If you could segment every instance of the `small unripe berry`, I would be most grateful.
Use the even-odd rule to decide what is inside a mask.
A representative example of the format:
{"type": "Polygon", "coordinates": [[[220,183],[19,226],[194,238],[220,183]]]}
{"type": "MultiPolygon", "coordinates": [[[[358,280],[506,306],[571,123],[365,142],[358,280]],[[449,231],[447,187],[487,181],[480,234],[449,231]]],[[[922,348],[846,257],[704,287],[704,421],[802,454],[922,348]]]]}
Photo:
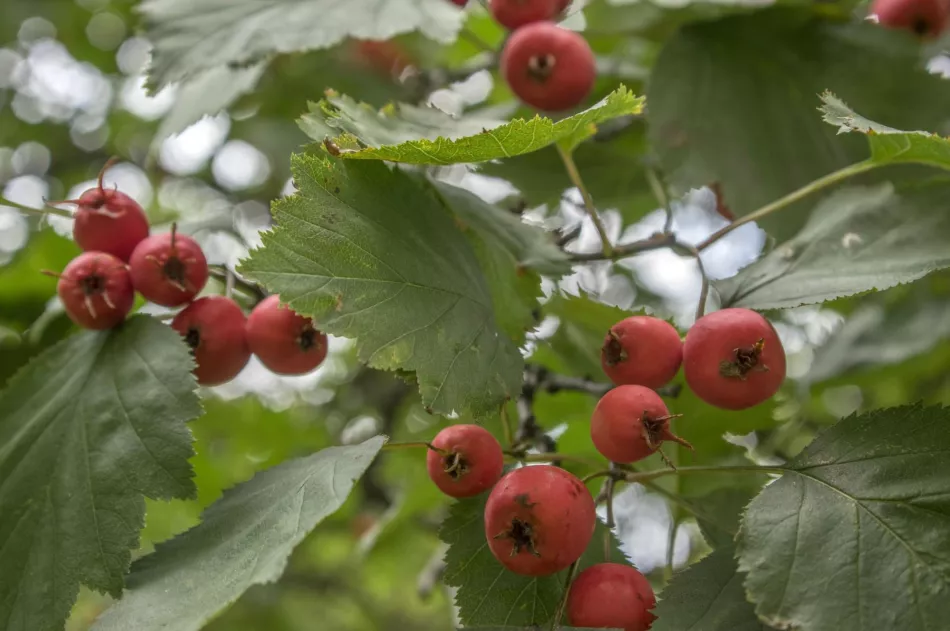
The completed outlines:
{"type": "Polygon", "coordinates": [[[171,327],[184,337],[191,350],[197,364],[194,373],[199,385],[221,385],[237,376],[249,361],[251,354],[245,336],[245,317],[239,306],[229,298],[221,296],[208,296],[195,301],[178,314],[171,323],[171,327]]]}
{"type": "Polygon", "coordinates": [[[97,187],[86,191],[76,200],[61,203],[73,203],[79,205],[74,216],[73,234],[74,240],[85,251],[96,251],[111,254],[124,261],[128,261],[134,249],[149,233],[148,220],[140,205],[132,198],[116,190],[103,188],[103,179],[106,169],[111,165],[107,164],[99,174],[97,187]]]}
{"type": "Polygon", "coordinates": [[[489,495],[484,514],[486,536],[490,550],[503,566],[515,573],[530,576],[543,576],[565,569],[583,554],[593,534],[596,519],[594,502],[588,490],[580,480],[563,469],[549,465],[532,465],[513,470],[500,479],[489,495]]]}
{"type": "Polygon", "coordinates": [[[669,382],[677,373],[682,361],[682,343],[678,333],[674,327],[665,321],[649,316],[633,316],[623,320],[612,327],[606,336],[601,355],[602,366],[607,376],[617,385],[632,384],[645,386],[649,388],[657,388],[669,382]]]}
{"type": "Polygon", "coordinates": [[[531,23],[550,20],[558,14],[562,0],[490,0],[489,8],[495,21],[509,29],[514,30],[531,23]]]}
{"type": "Polygon", "coordinates": [[[504,464],[501,446],[492,434],[480,426],[468,424],[461,424],[448,427],[439,432],[430,444],[437,449],[430,449],[427,455],[427,470],[430,478],[445,494],[457,498],[474,496],[491,488],[501,476],[504,464]]]}
{"type": "Polygon", "coordinates": [[[688,385],[698,397],[710,404],[724,409],[739,410],[754,406],[772,397],[778,390],[784,380],[786,372],[786,359],[782,344],[774,328],[763,316],[751,310],[739,308],[730,308],[711,313],[699,319],[688,332],[684,343],[683,360],[685,377],[688,385]]]}
{"type": "Polygon", "coordinates": [[[591,421],[591,438],[597,450],[612,462],[631,463],[645,458],[658,451],[663,441],[674,441],[691,448],[690,444],[672,433],[668,424],[672,418],[666,405],[657,393],[646,387],[635,385],[622,385],[606,393],[596,405],[591,421]]]}
{"type": "Polygon", "coordinates": [[[890,28],[907,30],[921,37],[935,37],[941,34],[947,26],[950,15],[950,3],[946,0],[875,0],[871,7],[870,13],[877,17],[879,23],[890,28]]]}
{"type": "Polygon", "coordinates": [[[327,336],[315,328],[311,319],[301,316],[286,306],[281,306],[277,295],[273,295],[266,298],[255,307],[248,318],[246,328],[247,338],[250,349],[266,367],[277,374],[296,375],[308,373],[317,368],[326,359],[328,344],[327,336]]]}
{"type": "Polygon", "coordinates": [[[70,319],[83,328],[101,330],[112,328],[124,321],[134,302],[134,293],[127,267],[121,260],[110,254],[99,252],[83,252],[68,264],[60,276],[57,286],[57,292],[70,319]]]}
{"type": "Polygon", "coordinates": [[[656,617],[650,612],[656,605],[655,595],[647,579],[637,570],[630,566],[612,563],[605,563],[592,566],[579,573],[571,585],[567,603],[568,618],[573,626],[595,628],[616,628],[625,631],[647,631],[656,617]]]}
{"type": "Polygon", "coordinates": [[[508,40],[502,53],[500,66],[503,74],[512,91],[524,102],[538,109],[548,111],[559,111],[575,107],[583,101],[592,89],[596,75],[595,57],[585,39],[576,32],[561,28],[550,22],[536,22],[516,30],[508,40]]]}
{"type": "Polygon", "coordinates": [[[135,289],[148,300],[156,304],[171,307],[178,306],[188,303],[201,291],[208,279],[208,264],[201,248],[192,238],[177,233],[174,226],[171,233],[150,236],[141,242],[133,251],[130,261],[130,272],[135,289]]]}

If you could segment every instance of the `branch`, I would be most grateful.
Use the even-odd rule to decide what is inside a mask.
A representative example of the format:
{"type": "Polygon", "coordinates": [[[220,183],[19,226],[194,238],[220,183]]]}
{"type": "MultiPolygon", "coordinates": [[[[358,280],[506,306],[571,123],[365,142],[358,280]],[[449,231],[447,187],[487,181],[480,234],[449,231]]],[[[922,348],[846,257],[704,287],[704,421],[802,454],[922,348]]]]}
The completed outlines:
{"type": "Polygon", "coordinates": [[[258,285],[249,281],[242,279],[223,265],[211,265],[209,268],[209,275],[227,284],[233,282],[235,288],[259,302],[265,299],[268,295],[266,291],[258,285]]]}
{"type": "Polygon", "coordinates": [[[639,254],[645,252],[672,246],[675,242],[675,237],[671,234],[667,234],[659,232],[646,239],[613,247],[611,254],[606,256],[603,252],[593,253],[571,253],[571,259],[575,262],[585,262],[609,260],[618,260],[639,254]]]}
{"type": "Polygon", "coordinates": [[[612,258],[614,249],[610,241],[605,228],[598,214],[593,202],[592,198],[585,185],[574,161],[571,152],[557,145],[557,150],[563,162],[569,177],[574,186],[579,190],[584,201],[584,208],[594,225],[599,235],[602,245],[602,252],[604,257],[612,258]]]}

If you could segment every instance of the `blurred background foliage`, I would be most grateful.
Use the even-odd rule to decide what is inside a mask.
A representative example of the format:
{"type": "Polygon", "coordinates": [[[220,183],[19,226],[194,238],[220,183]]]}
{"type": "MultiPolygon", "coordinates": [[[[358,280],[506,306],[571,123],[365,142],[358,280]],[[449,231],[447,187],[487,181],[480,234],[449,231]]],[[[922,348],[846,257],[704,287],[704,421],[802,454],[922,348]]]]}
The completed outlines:
{"type": "MultiPolygon", "coordinates": [[[[110,155],[122,158],[105,178],[141,202],[156,225],[174,221],[201,241],[211,263],[232,266],[259,240],[258,232],[269,225],[268,202],[289,191],[289,154],[308,141],[294,120],[329,87],[379,107],[394,100],[433,104],[452,113],[475,111],[496,117],[527,113],[489,70],[486,58],[505,36],[480,7],[471,8],[462,38],[444,47],[411,33],[388,45],[347,42],[331,50],[287,55],[242,70],[221,69],[150,95],[143,85],[149,50],[131,0],[3,0],[0,4],[0,188],[4,199],[38,209],[45,199],[69,199],[88,187],[110,155]]],[[[851,412],[917,401],[950,403],[950,275],[940,272],[912,285],[773,314],[790,356],[788,383],[774,401],[741,413],[715,410],[685,392],[670,404],[683,417],[676,430],[698,448],[693,454],[676,447],[669,455],[680,464],[780,459],[795,454],[824,427],[851,412]]],[[[452,627],[451,594],[436,583],[441,547],[435,532],[448,502],[427,480],[421,452],[390,451],[375,464],[340,512],[325,521],[293,556],[287,574],[277,584],[253,588],[209,629],[292,631],[317,628],[354,630],[444,630],[452,627]]],[[[449,421],[426,414],[410,384],[358,366],[351,342],[333,338],[330,358],[314,375],[277,378],[254,361],[235,382],[205,392],[205,415],[191,425],[196,438],[197,501],[149,502],[141,554],[196,523],[200,511],[229,487],[274,464],[334,444],[355,442],[382,431],[397,441],[427,440],[449,421]]],[[[693,260],[657,251],[617,265],[594,264],[552,286],[526,349],[533,361],[561,374],[600,379],[598,352],[605,329],[631,310],[644,309],[689,325],[700,282],[693,260]]],[[[55,301],[55,280],[38,272],[61,269],[76,252],[68,221],[27,215],[0,203],[0,386],[34,355],[74,331],[55,301]]],[[[703,3],[670,8],[647,3],[597,0],[569,20],[591,40],[601,71],[595,98],[624,83],[641,95],[665,41],[684,23],[755,8],[703,3]]],[[[707,503],[711,493],[752,494],[729,476],[668,478],[651,490],[628,488],[618,496],[618,532],[629,556],[659,584],[706,549],[697,526],[668,493],[707,503]]],[[[577,162],[613,236],[650,235],[665,219],[642,173],[652,161],[644,120],[605,127],[576,153],[577,162]]],[[[553,228],[581,224],[582,211],[552,148],[472,172],[465,167],[446,168],[441,175],[506,205],[528,202],[527,218],[553,228]]],[[[540,392],[534,402],[538,421],[565,453],[596,459],[586,425],[596,399],[580,392],[540,392]]],[[[730,276],[768,247],[767,237],[750,224],[705,253],[706,268],[713,277],[730,276]]],[[[674,203],[675,227],[686,240],[696,242],[724,224],[710,189],[696,189],[674,203]]],[[[81,631],[109,604],[108,599],[84,590],[67,627],[81,631]]],[[[578,248],[597,240],[589,224],[583,224],[578,248]]],[[[848,18],[847,6],[810,8],[848,18]]],[[[488,425],[501,436],[497,418],[488,425]]]]}

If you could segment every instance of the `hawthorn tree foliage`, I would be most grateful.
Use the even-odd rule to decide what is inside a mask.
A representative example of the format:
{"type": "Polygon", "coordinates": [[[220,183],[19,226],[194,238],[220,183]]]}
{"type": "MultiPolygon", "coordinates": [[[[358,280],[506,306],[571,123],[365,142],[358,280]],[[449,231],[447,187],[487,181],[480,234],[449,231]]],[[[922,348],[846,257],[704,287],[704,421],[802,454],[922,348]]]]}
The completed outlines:
{"type": "Polygon", "coordinates": [[[534,629],[898,631],[943,629],[950,614],[950,292],[946,268],[950,267],[950,82],[939,74],[948,8],[924,1],[715,3],[396,0],[143,0],[132,8],[123,3],[11,0],[0,9],[0,520],[0,631],[263,629],[534,629]],[[195,129],[214,129],[230,143],[189,170],[172,149],[200,144],[195,129]],[[241,184],[249,163],[263,176],[241,184]]]}

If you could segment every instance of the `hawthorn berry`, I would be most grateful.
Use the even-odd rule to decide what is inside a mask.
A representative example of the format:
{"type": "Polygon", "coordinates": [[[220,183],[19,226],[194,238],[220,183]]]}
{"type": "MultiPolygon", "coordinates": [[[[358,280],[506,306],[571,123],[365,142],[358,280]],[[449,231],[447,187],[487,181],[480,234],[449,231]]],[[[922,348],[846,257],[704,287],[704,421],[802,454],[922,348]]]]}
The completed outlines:
{"type": "Polygon", "coordinates": [[[647,579],[637,570],[631,566],[612,563],[602,563],[590,567],[579,573],[571,585],[567,603],[567,613],[571,624],[578,627],[601,628],[616,628],[625,631],[647,631],[655,618],[651,611],[656,605],[655,594],[647,579]]]}
{"type": "Polygon", "coordinates": [[[247,320],[246,335],[250,349],[268,369],[275,373],[289,375],[305,374],[317,368],[324,360],[327,354],[328,344],[327,336],[315,328],[311,319],[298,314],[286,306],[281,306],[277,295],[271,295],[259,303],[252,311],[247,320]]]}
{"type": "Polygon", "coordinates": [[[631,463],[645,458],[656,452],[664,441],[674,441],[692,449],[688,442],[672,433],[668,423],[673,417],[659,395],[651,389],[637,385],[621,385],[609,391],[598,401],[591,419],[591,438],[597,450],[612,462],[631,463]]]}
{"type": "Polygon", "coordinates": [[[429,450],[426,463],[429,476],[439,489],[449,496],[459,498],[477,495],[490,488],[497,482],[503,471],[503,453],[500,445],[493,435],[479,425],[461,424],[448,427],[439,432],[430,444],[434,449],[429,450]]]}
{"type": "Polygon", "coordinates": [[[142,208],[135,200],[121,192],[103,187],[103,177],[111,163],[107,163],[99,173],[97,186],[84,192],[78,199],[58,203],[76,204],[78,208],[74,215],[73,238],[83,251],[96,251],[111,254],[124,261],[128,261],[134,249],[150,233],[148,220],[142,208]]]}
{"type": "Polygon", "coordinates": [[[451,0],[449,1],[456,5],[461,7],[465,7],[468,1],[469,0],[451,0]]]}
{"type": "Polygon", "coordinates": [[[172,328],[184,337],[197,363],[194,373],[200,385],[217,385],[227,382],[239,374],[249,360],[251,353],[246,340],[245,329],[246,318],[238,305],[232,299],[222,296],[208,296],[195,301],[175,316],[171,324],[172,328]]]}
{"type": "Polygon", "coordinates": [[[512,31],[530,23],[551,20],[559,13],[563,0],[490,0],[489,8],[492,15],[498,23],[512,31]]]}
{"type": "Polygon", "coordinates": [[[511,90],[524,102],[540,110],[555,111],[570,109],[580,104],[592,89],[596,75],[595,58],[584,37],[575,32],[561,28],[550,22],[535,22],[515,31],[508,40],[502,52],[501,63],[502,72],[511,90]]]}
{"type": "Polygon", "coordinates": [[[935,37],[941,34],[947,26],[950,15],[950,3],[945,0],[875,0],[871,7],[870,13],[877,17],[879,23],[891,28],[908,30],[920,37],[935,37]]]}
{"type": "Polygon", "coordinates": [[[69,263],[59,277],[57,292],[70,319],[83,328],[101,330],[112,328],[124,321],[134,302],[134,292],[127,267],[124,262],[111,254],[100,252],[85,252],[80,254],[69,263]]]}
{"type": "Polygon", "coordinates": [[[739,410],[754,406],[772,397],[784,381],[786,370],[786,359],[782,344],[775,330],[766,318],[751,310],[739,308],[729,308],[711,313],[699,319],[688,332],[684,344],[684,372],[687,383],[699,398],[710,404],[724,409],[739,410]]]}
{"type": "Polygon", "coordinates": [[[168,307],[180,306],[189,302],[198,294],[205,285],[209,275],[207,261],[199,244],[190,237],[176,233],[176,229],[173,225],[171,233],[150,236],[145,239],[135,248],[130,259],[130,272],[134,288],[151,302],[168,307]]]}
{"type": "Polygon", "coordinates": [[[656,389],[672,380],[678,371],[682,361],[682,343],[676,329],[666,321],[650,316],[631,316],[614,325],[607,333],[601,354],[601,362],[605,374],[617,385],[634,384],[656,389]]]}
{"type": "Polygon", "coordinates": [[[490,550],[499,562],[514,573],[531,576],[549,575],[564,569],[579,558],[586,548],[592,536],[596,520],[594,500],[588,490],[580,480],[563,469],[549,465],[532,465],[513,470],[499,480],[489,495],[484,515],[486,537],[490,550]]]}

